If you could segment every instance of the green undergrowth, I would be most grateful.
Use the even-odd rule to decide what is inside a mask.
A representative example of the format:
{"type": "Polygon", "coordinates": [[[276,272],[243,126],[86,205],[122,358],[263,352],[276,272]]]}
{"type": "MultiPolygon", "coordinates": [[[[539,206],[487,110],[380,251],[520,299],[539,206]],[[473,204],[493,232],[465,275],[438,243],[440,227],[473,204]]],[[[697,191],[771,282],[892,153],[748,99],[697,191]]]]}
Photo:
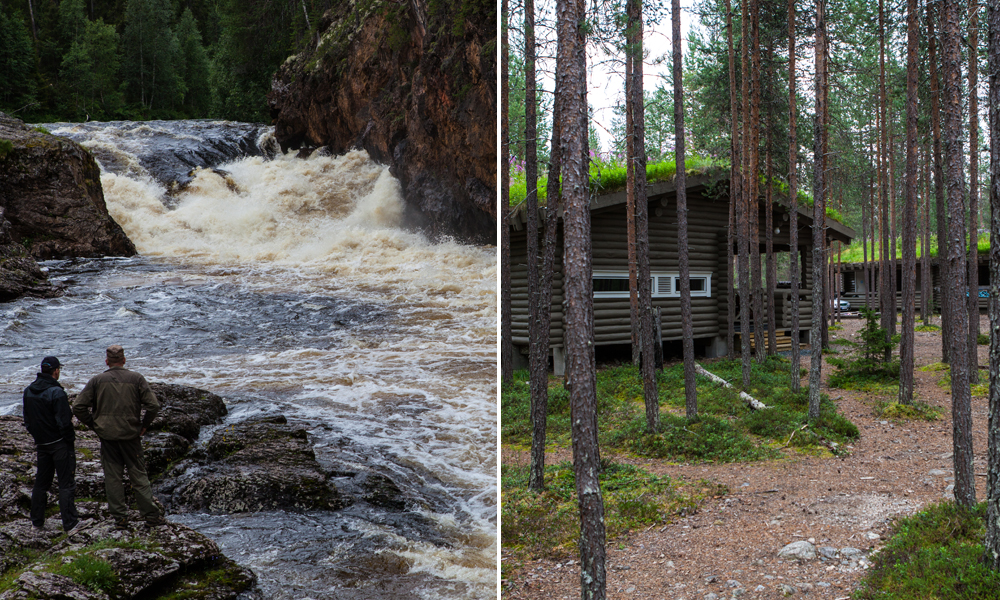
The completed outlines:
{"type": "Polygon", "coordinates": [[[898,336],[889,337],[885,329],[880,326],[875,312],[863,307],[860,311],[866,323],[858,332],[858,340],[854,345],[850,355],[830,358],[827,362],[837,368],[828,378],[828,385],[833,388],[861,391],[881,395],[898,392],[900,373],[900,361],[891,359],[893,349],[898,343],[898,336]]]}
{"type": "Polygon", "coordinates": [[[931,324],[924,325],[920,325],[916,326],[914,330],[917,332],[925,332],[940,333],[941,329],[939,326],[931,324]]]}
{"type": "MultiPolygon", "coordinates": [[[[758,411],[749,408],[736,389],[722,387],[701,376],[697,376],[698,416],[692,420],[683,416],[685,403],[683,365],[675,364],[658,373],[658,392],[661,426],[657,432],[647,433],[642,383],[638,369],[629,363],[600,369],[596,379],[599,440],[601,447],[642,456],[689,462],[726,462],[764,460],[780,456],[779,448],[787,445],[806,450],[833,448],[857,438],[857,428],[837,412],[836,406],[824,395],[821,400],[820,419],[808,423],[808,389],[793,393],[790,388],[790,362],[786,359],[772,355],[761,364],[753,363],[750,389],[745,391],[770,408],[758,411]]],[[[526,371],[515,373],[514,381],[503,386],[501,398],[501,434],[503,443],[523,447],[531,446],[530,395],[526,371]]],[[[546,442],[551,446],[567,447],[571,445],[570,435],[569,394],[559,381],[550,380],[546,442]]],[[[737,360],[718,360],[702,363],[711,372],[738,387],[741,380],[741,363],[737,360]]]]}
{"type": "MultiPolygon", "coordinates": [[[[970,373],[973,378],[971,385],[971,395],[977,397],[986,397],[989,393],[989,380],[988,373],[977,368],[970,373]]],[[[942,388],[950,391],[951,387],[950,365],[943,363],[933,363],[920,369],[924,371],[940,372],[944,375],[937,381],[937,385],[942,388]]]]}
{"type": "Polygon", "coordinates": [[[989,345],[990,341],[989,335],[983,334],[978,334],[977,339],[977,345],[989,345]]]}
{"type": "Polygon", "coordinates": [[[983,564],[986,504],[982,503],[971,510],[963,510],[953,502],[933,504],[915,515],[897,521],[894,526],[895,532],[883,550],[876,555],[873,566],[867,573],[853,597],[857,600],[977,600],[997,597],[1000,589],[1000,573],[992,571],[983,564]]]}
{"type": "Polygon", "coordinates": [[[927,404],[927,403],[916,401],[909,405],[901,404],[895,401],[889,402],[879,400],[875,402],[874,415],[880,418],[898,421],[910,421],[915,420],[934,421],[939,419],[944,413],[944,409],[940,407],[927,404]]]}
{"type": "Polygon", "coordinates": [[[108,561],[89,554],[83,554],[64,564],[55,569],[55,573],[68,577],[77,583],[97,593],[103,592],[108,593],[115,589],[119,583],[119,578],[112,566],[108,561]]]}
{"type": "MultiPolygon", "coordinates": [[[[526,560],[537,558],[566,558],[579,556],[578,545],[580,534],[579,513],[574,473],[570,462],[545,467],[545,491],[539,492],[528,489],[528,465],[503,465],[501,469],[501,538],[505,554],[504,569],[515,568],[526,560]]],[[[679,480],[653,474],[636,466],[603,461],[599,478],[604,506],[606,533],[609,542],[633,530],[669,523],[678,515],[690,513],[706,498],[725,494],[728,490],[724,487],[704,481],[689,484],[679,480]]]]}

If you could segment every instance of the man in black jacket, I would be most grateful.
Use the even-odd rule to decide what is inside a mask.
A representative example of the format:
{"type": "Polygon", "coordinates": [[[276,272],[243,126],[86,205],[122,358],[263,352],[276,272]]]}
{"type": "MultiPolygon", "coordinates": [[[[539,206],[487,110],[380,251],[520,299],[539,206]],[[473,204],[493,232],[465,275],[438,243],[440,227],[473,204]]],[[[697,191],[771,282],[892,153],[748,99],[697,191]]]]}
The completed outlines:
{"type": "Polygon", "coordinates": [[[25,426],[34,439],[37,451],[37,471],[31,500],[30,517],[33,525],[41,530],[44,526],[47,494],[55,472],[58,476],[59,500],[63,529],[69,531],[78,525],[79,519],[75,504],[75,434],[72,421],[72,414],[66,393],[58,381],[61,371],[61,365],[57,357],[47,357],[42,360],[41,371],[34,382],[23,391],[23,414],[25,426]]]}

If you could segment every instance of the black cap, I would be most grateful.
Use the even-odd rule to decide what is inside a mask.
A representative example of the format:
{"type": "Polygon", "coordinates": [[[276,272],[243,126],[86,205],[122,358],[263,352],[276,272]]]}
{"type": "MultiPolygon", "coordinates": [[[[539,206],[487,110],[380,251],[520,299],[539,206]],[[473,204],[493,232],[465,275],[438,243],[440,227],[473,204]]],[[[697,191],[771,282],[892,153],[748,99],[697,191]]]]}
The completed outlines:
{"type": "Polygon", "coordinates": [[[50,374],[61,367],[61,364],[58,358],[53,356],[43,358],[41,365],[41,372],[50,374]]]}

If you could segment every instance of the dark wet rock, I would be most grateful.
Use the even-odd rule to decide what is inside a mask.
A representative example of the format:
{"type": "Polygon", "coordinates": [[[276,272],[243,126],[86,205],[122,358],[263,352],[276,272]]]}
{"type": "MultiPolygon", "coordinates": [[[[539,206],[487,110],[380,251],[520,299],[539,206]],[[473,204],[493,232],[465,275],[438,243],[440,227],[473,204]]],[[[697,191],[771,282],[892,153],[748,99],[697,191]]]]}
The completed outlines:
{"type": "Polygon", "coordinates": [[[206,448],[207,456],[203,464],[186,461],[167,474],[167,478],[158,488],[159,493],[168,498],[171,508],[180,511],[203,511],[213,513],[253,512],[280,509],[334,509],[344,506],[344,501],[317,461],[305,430],[288,424],[286,418],[281,415],[237,423],[215,431],[206,448]]]}
{"type": "Polygon", "coordinates": [[[153,480],[166,471],[171,464],[183,458],[187,453],[191,445],[190,441],[185,437],[175,433],[159,431],[147,434],[143,439],[143,446],[145,462],[149,478],[153,480]]]}
{"type": "Polygon", "coordinates": [[[113,520],[105,516],[73,535],[54,543],[50,539],[42,550],[55,561],[27,561],[6,570],[6,576],[17,575],[11,588],[0,595],[0,599],[37,598],[41,599],[158,597],[184,591],[185,597],[234,599],[255,586],[256,580],[252,572],[237,565],[223,555],[217,545],[206,537],[186,527],[171,523],[158,528],[138,527],[116,529],[113,520]],[[83,558],[107,563],[113,575],[103,578],[99,584],[89,588],[73,579],[72,563],[83,558]]]}
{"type": "MultiPolygon", "coordinates": [[[[5,233],[0,235],[0,246],[8,245],[8,239],[26,248],[35,259],[113,256],[133,256],[136,252],[135,247],[108,212],[100,180],[100,170],[92,155],[76,142],[27,127],[22,121],[0,113],[0,139],[11,143],[0,155],[0,206],[5,233]]],[[[7,260],[18,258],[8,252],[7,260]]]]}
{"type": "Polygon", "coordinates": [[[108,122],[93,122],[73,124],[63,123],[45,124],[47,128],[59,131],[60,135],[81,143],[106,135],[114,135],[115,145],[97,144],[92,151],[105,171],[133,177],[147,175],[161,183],[167,190],[174,191],[181,189],[193,179],[193,172],[200,168],[211,168],[247,156],[273,156],[274,148],[269,147],[268,126],[260,124],[195,120],[180,121],[108,122]]]}
{"type": "Polygon", "coordinates": [[[210,392],[187,386],[163,383],[151,383],[150,387],[156,395],[161,405],[160,412],[149,429],[166,431],[179,435],[190,441],[197,439],[202,426],[219,424],[228,411],[222,398],[210,392]]]}
{"type": "Polygon", "coordinates": [[[283,149],[327,146],[336,155],[360,147],[376,161],[388,165],[401,183],[412,221],[433,235],[448,235],[474,243],[496,243],[496,28],[487,10],[474,10],[462,17],[464,7],[453,1],[439,2],[429,14],[414,13],[415,4],[379,0],[365,3],[341,3],[326,13],[318,26],[320,43],[311,40],[299,55],[289,58],[275,75],[268,98],[276,136],[283,149]]]}
{"type": "Polygon", "coordinates": [[[406,505],[403,493],[393,481],[384,475],[372,473],[362,473],[355,477],[357,481],[364,490],[362,498],[370,504],[392,510],[404,510],[406,505]]]}
{"type": "MultiPolygon", "coordinates": [[[[77,507],[82,519],[91,519],[90,523],[67,538],[60,525],[58,516],[50,517],[41,531],[33,527],[28,517],[35,458],[33,443],[19,416],[2,416],[0,420],[0,577],[10,582],[0,596],[0,600],[29,599],[91,600],[113,598],[158,597],[181,593],[186,597],[220,600],[254,597],[255,579],[254,574],[223,556],[218,546],[208,538],[186,527],[172,523],[156,528],[146,527],[135,509],[128,512],[132,525],[126,529],[116,529],[104,502],[84,499],[85,495],[103,496],[103,478],[98,457],[99,443],[92,432],[77,431],[77,507]],[[73,579],[72,563],[86,554],[87,559],[106,562],[113,574],[105,580],[105,586],[93,588],[73,579]]],[[[50,491],[49,505],[56,505],[55,488],[50,491]]],[[[163,432],[158,435],[188,441],[175,434],[163,432]]]]}

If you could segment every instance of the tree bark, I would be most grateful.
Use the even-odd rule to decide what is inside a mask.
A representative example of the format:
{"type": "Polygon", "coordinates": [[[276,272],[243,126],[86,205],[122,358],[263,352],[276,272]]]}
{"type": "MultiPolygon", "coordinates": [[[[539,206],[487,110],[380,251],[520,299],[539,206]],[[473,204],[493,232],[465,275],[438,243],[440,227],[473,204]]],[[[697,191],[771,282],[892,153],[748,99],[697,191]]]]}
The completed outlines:
{"type": "Polygon", "coordinates": [[[733,248],[736,236],[736,205],[740,198],[739,183],[739,143],[738,112],[736,90],[733,21],[733,11],[730,0],[725,0],[726,14],[729,69],[729,84],[731,127],[731,158],[729,200],[729,222],[727,233],[727,356],[732,359],[735,355],[735,304],[734,253],[733,248]]]}
{"type": "Polygon", "coordinates": [[[918,158],[917,133],[918,112],[917,99],[917,51],[918,45],[917,10],[917,0],[908,0],[907,24],[906,119],[906,159],[905,200],[903,216],[902,247],[902,315],[900,357],[901,364],[900,371],[899,402],[905,406],[913,403],[914,336],[915,319],[916,235],[917,179],[918,158]]]}
{"type": "Polygon", "coordinates": [[[686,169],[682,65],[681,36],[681,12],[679,0],[671,0],[672,19],[674,110],[676,169],[676,182],[681,318],[682,322],[684,374],[686,407],[686,417],[691,420],[697,416],[697,395],[694,357],[688,239],[688,213],[686,193],[686,169]]]}
{"type": "Polygon", "coordinates": [[[825,211],[825,158],[824,153],[826,130],[825,124],[826,106],[826,41],[825,0],[817,0],[816,7],[815,76],[816,86],[816,112],[814,146],[814,195],[813,218],[813,288],[811,326],[811,361],[808,418],[813,421],[820,417],[820,396],[822,361],[822,342],[821,329],[825,324],[822,317],[824,292],[823,287],[823,258],[825,211]]]}
{"type": "Polygon", "coordinates": [[[763,362],[766,356],[765,347],[765,317],[763,305],[763,291],[761,283],[762,270],[760,248],[760,212],[759,201],[760,145],[761,65],[759,0],[750,0],[751,56],[751,89],[748,150],[750,154],[749,177],[751,232],[752,239],[751,256],[751,274],[753,294],[753,311],[755,318],[755,358],[758,363],[763,362]]]}
{"type": "Polygon", "coordinates": [[[792,392],[799,392],[801,373],[799,307],[800,302],[799,293],[800,282],[798,264],[798,228],[797,211],[798,207],[797,196],[797,160],[798,148],[796,115],[797,97],[796,51],[795,25],[796,21],[795,0],[789,0],[788,9],[789,59],[789,171],[788,178],[790,209],[789,214],[789,255],[791,295],[791,335],[792,339],[790,385],[792,392]]]}
{"type": "Polygon", "coordinates": [[[550,306],[541,305],[541,279],[539,271],[539,243],[537,183],[537,129],[534,16],[534,0],[526,0],[524,6],[525,106],[525,157],[528,279],[529,295],[529,370],[531,401],[532,437],[531,464],[529,474],[529,489],[544,490],[544,447],[548,392],[548,349],[547,335],[543,337],[541,329],[542,321],[541,312],[550,312],[550,306]]]}
{"type": "Polygon", "coordinates": [[[940,306],[942,334],[942,362],[950,363],[950,350],[947,342],[951,321],[950,316],[951,310],[945,300],[945,287],[948,280],[947,240],[948,222],[945,198],[945,182],[941,143],[940,110],[940,88],[938,74],[938,61],[936,55],[937,39],[935,33],[935,3],[927,2],[926,9],[931,106],[931,115],[934,170],[935,198],[938,247],[938,272],[941,285],[940,296],[942,301],[940,306]]]}
{"type": "Polygon", "coordinates": [[[884,0],[879,0],[879,36],[880,46],[879,55],[880,59],[879,76],[879,119],[880,127],[879,160],[879,189],[881,210],[880,229],[881,251],[880,274],[880,296],[881,326],[885,332],[886,340],[885,362],[891,359],[891,333],[895,327],[895,315],[889,295],[895,296],[895,290],[890,288],[892,283],[889,235],[889,196],[887,171],[888,135],[887,110],[887,100],[885,80],[885,25],[884,0]]]}
{"type": "Polygon", "coordinates": [[[959,10],[957,0],[942,0],[942,68],[944,79],[944,135],[949,217],[948,255],[947,304],[957,309],[948,311],[952,327],[947,331],[951,368],[955,484],[954,493],[958,505],[971,509],[975,503],[972,439],[970,378],[967,341],[968,323],[968,312],[963,309],[969,289],[966,270],[964,184],[962,168],[963,152],[961,141],[962,126],[959,10]]]}
{"type": "Polygon", "coordinates": [[[511,280],[510,264],[509,193],[510,148],[509,143],[509,81],[508,0],[502,0],[501,17],[502,54],[501,59],[501,170],[500,179],[501,193],[499,210],[501,217],[501,375],[501,382],[512,382],[513,368],[512,314],[510,284],[511,280]]]}
{"type": "Polygon", "coordinates": [[[765,240],[766,262],[766,280],[767,318],[768,326],[768,346],[767,351],[769,355],[776,354],[777,350],[775,309],[774,302],[776,283],[776,263],[773,248],[773,236],[774,226],[773,222],[772,187],[772,172],[770,154],[770,133],[767,137],[765,160],[766,183],[765,196],[765,208],[766,214],[765,223],[766,233],[765,240]]]}
{"type": "Polygon", "coordinates": [[[978,76],[978,51],[979,7],[978,0],[969,0],[968,42],[969,46],[969,120],[969,215],[970,219],[969,232],[968,278],[969,288],[968,292],[969,338],[968,345],[971,382],[978,383],[978,341],[979,331],[978,263],[979,193],[979,151],[978,76]]]}
{"type": "Polygon", "coordinates": [[[752,326],[752,289],[750,283],[750,227],[749,202],[752,177],[749,167],[750,144],[748,123],[750,88],[749,53],[749,0],[742,0],[741,29],[741,116],[743,125],[740,146],[739,163],[741,167],[739,182],[740,197],[737,203],[736,213],[739,235],[739,266],[742,382],[744,389],[749,389],[751,384],[751,360],[750,337],[752,326]]]}
{"type": "Polygon", "coordinates": [[[930,159],[929,148],[924,146],[923,174],[924,206],[923,234],[922,236],[923,242],[921,262],[921,295],[922,321],[925,326],[930,324],[932,305],[931,259],[930,252],[930,222],[931,198],[929,169],[930,159]]]}
{"type": "Polygon", "coordinates": [[[989,191],[991,210],[990,283],[989,313],[991,334],[990,353],[990,379],[988,437],[987,508],[984,562],[991,570],[1000,571],[1000,0],[987,0],[989,80],[988,123],[990,134],[990,186],[989,191]]]}
{"type": "MultiPolygon", "coordinates": [[[[646,159],[644,133],[643,50],[642,0],[631,0],[630,20],[632,37],[632,72],[631,99],[633,119],[633,139],[635,206],[635,224],[638,296],[640,310],[641,368],[646,412],[647,430],[653,432],[660,430],[659,399],[655,375],[656,359],[654,333],[649,256],[648,203],[646,196],[646,159]]],[[[684,192],[683,168],[678,168],[677,183],[679,200],[684,192]]],[[[682,280],[684,266],[682,257],[681,268],[682,280]]],[[[684,322],[690,328],[690,318],[684,322]]],[[[677,165],[684,165],[683,161],[679,159],[677,165]]],[[[682,252],[688,248],[684,242],[682,252]]],[[[682,297],[682,314],[684,304],[682,297]]]]}
{"type": "Polygon", "coordinates": [[[626,33],[625,79],[625,119],[626,205],[626,218],[628,253],[630,297],[631,337],[632,363],[640,367],[641,353],[641,337],[642,331],[640,313],[638,283],[638,262],[636,254],[636,195],[634,107],[632,88],[634,81],[632,70],[634,63],[632,9],[634,0],[628,0],[627,6],[628,22],[626,33]]]}
{"type": "Polygon", "coordinates": [[[606,592],[604,507],[599,482],[600,461],[597,432],[593,312],[593,294],[588,187],[589,177],[586,161],[587,127],[585,30],[585,3],[581,0],[557,0],[558,40],[558,59],[563,67],[556,72],[557,84],[563,93],[562,109],[564,113],[560,152],[563,173],[565,296],[565,338],[572,421],[573,466],[580,513],[581,600],[604,600],[606,592]]]}

